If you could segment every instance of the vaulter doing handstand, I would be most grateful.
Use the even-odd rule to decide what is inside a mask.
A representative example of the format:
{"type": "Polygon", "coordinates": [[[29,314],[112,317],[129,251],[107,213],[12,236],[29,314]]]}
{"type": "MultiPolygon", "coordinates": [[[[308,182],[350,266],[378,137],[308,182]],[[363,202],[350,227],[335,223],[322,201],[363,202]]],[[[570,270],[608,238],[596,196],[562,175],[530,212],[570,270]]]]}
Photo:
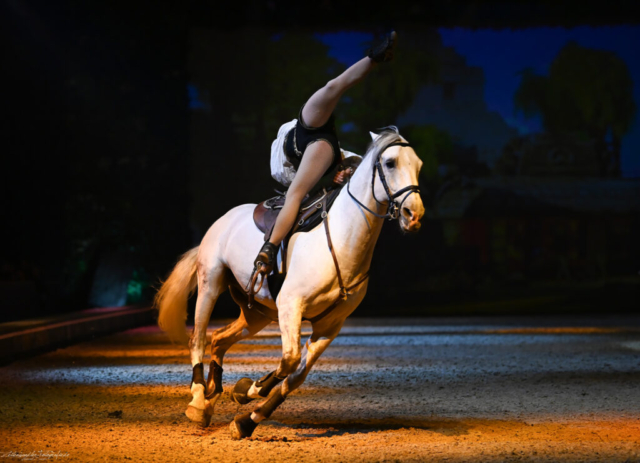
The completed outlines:
{"type": "MultiPolygon", "coordinates": [[[[382,43],[367,52],[367,56],[357,62],[313,94],[300,110],[298,118],[281,126],[276,139],[272,145],[271,170],[274,178],[288,188],[284,205],[278,216],[270,236],[263,246],[254,262],[254,270],[268,275],[273,269],[279,245],[294,225],[302,200],[323,176],[330,174],[345,157],[353,154],[341,150],[336,133],[333,111],[345,91],[357,84],[379,63],[391,61],[397,42],[396,32],[391,32],[382,43]]],[[[349,169],[338,175],[337,183],[343,182],[353,171],[349,169]]]]}

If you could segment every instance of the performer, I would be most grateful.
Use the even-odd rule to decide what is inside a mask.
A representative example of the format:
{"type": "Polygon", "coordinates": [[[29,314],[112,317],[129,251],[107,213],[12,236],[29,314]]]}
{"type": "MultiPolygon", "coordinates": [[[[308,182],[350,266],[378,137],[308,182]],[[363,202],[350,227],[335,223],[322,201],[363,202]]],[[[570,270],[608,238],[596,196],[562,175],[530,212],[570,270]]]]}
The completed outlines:
{"type": "MultiPolygon", "coordinates": [[[[254,262],[255,270],[268,274],[273,270],[279,245],[293,226],[303,199],[322,177],[328,174],[346,157],[355,154],[341,151],[335,127],[334,109],[344,92],[362,80],[378,63],[391,61],[397,41],[396,32],[391,32],[382,43],[368,51],[366,56],[313,94],[300,110],[298,118],[281,126],[276,139],[272,145],[271,168],[274,179],[288,187],[286,194],[285,203],[278,216],[269,239],[263,246],[254,262]]],[[[333,181],[343,183],[352,171],[341,171],[333,181]]]]}

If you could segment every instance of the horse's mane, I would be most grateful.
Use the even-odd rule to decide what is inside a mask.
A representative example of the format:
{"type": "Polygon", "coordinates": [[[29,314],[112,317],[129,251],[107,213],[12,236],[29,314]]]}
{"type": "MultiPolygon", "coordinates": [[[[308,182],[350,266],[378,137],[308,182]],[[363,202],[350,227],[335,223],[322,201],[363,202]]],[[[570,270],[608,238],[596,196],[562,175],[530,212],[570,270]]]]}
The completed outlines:
{"type": "Polygon", "coordinates": [[[372,141],[369,145],[363,159],[369,159],[372,164],[374,163],[380,153],[380,150],[389,144],[398,141],[406,141],[399,133],[397,126],[388,126],[377,130],[379,135],[374,141],[372,141]]]}

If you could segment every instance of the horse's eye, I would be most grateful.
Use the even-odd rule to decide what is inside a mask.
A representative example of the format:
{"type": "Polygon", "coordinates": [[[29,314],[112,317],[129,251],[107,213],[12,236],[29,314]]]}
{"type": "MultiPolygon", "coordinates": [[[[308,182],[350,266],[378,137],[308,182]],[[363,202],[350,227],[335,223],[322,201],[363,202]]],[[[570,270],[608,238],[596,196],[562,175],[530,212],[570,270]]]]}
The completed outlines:
{"type": "Polygon", "coordinates": [[[392,160],[388,160],[385,162],[385,166],[390,169],[395,167],[395,161],[391,159],[392,160]]]}

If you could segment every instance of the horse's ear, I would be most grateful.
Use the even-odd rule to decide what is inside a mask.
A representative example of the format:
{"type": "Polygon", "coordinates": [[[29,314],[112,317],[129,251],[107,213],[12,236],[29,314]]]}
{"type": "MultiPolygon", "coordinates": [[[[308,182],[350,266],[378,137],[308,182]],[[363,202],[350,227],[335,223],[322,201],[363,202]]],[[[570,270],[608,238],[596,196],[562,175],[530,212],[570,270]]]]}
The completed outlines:
{"type": "Polygon", "coordinates": [[[372,132],[369,132],[372,139],[372,141],[376,142],[375,141],[381,136],[378,134],[376,134],[372,132]]]}

